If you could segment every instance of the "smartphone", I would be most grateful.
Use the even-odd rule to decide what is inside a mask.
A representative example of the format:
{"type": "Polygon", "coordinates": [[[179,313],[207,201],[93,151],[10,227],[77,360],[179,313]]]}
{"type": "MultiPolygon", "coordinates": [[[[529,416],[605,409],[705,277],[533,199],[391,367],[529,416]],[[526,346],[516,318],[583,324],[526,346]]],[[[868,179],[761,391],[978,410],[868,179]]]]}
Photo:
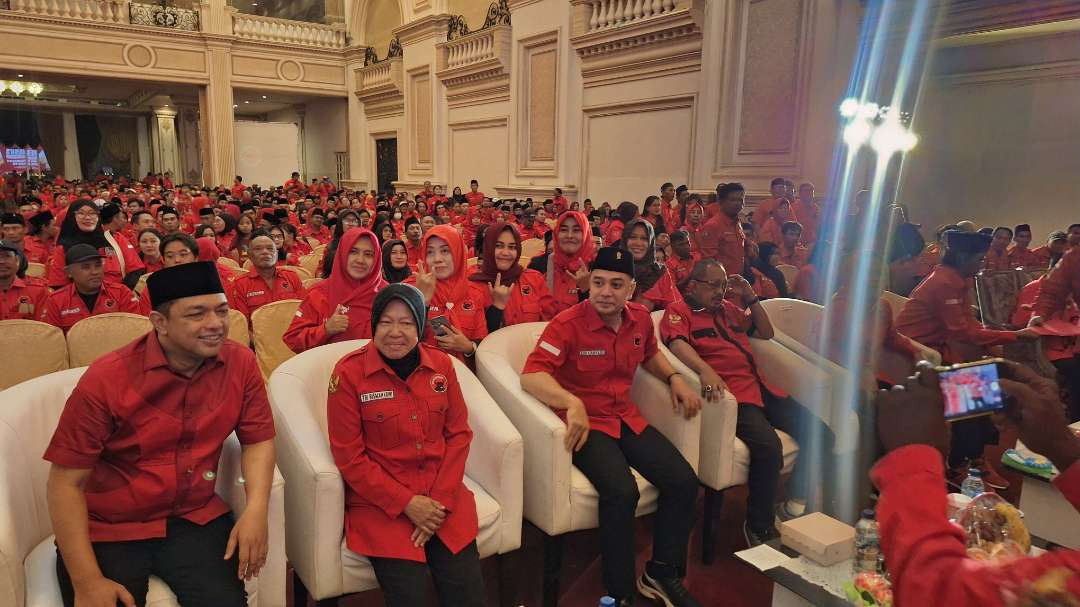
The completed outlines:
{"type": "Polygon", "coordinates": [[[986,415],[1002,410],[1005,405],[1004,398],[999,379],[998,364],[1005,361],[995,358],[938,368],[939,382],[945,401],[945,420],[951,422],[986,415]]]}
{"type": "Polygon", "coordinates": [[[450,324],[446,317],[441,316],[439,317],[430,318],[429,323],[434,333],[438,336],[445,336],[448,332],[446,327],[450,324]]]}

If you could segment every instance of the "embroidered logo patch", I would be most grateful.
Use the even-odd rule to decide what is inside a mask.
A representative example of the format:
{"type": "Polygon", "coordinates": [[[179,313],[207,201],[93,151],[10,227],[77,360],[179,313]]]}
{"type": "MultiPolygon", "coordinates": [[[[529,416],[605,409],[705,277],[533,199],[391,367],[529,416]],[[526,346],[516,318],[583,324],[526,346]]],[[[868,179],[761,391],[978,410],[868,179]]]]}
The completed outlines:
{"type": "Polygon", "coordinates": [[[681,315],[675,314],[668,314],[668,322],[671,324],[677,324],[681,323],[682,319],[681,315]]]}
{"type": "Polygon", "coordinates": [[[329,379],[328,390],[328,394],[334,394],[337,390],[340,383],[340,376],[334,375],[329,379]]]}
{"type": "Polygon", "coordinates": [[[634,340],[633,343],[635,348],[641,347],[642,342],[643,340],[643,336],[639,334],[634,336],[634,340]]]}
{"type": "Polygon", "coordinates": [[[539,347],[544,350],[556,356],[561,356],[561,350],[548,342],[544,341],[539,341],[539,347]]]}
{"type": "Polygon", "coordinates": [[[430,384],[433,391],[437,393],[444,393],[447,389],[447,378],[442,374],[436,374],[431,377],[430,384]]]}
{"type": "Polygon", "coordinates": [[[532,290],[530,286],[523,286],[521,291],[523,295],[527,296],[531,294],[532,290]]]}
{"type": "Polygon", "coordinates": [[[463,310],[468,311],[472,311],[474,306],[472,301],[465,301],[462,306],[463,310]]]}
{"type": "Polygon", "coordinates": [[[365,393],[361,394],[360,399],[362,403],[366,403],[372,401],[390,399],[394,399],[394,391],[390,390],[391,391],[382,391],[365,393]]]}
{"type": "Polygon", "coordinates": [[[578,355],[582,357],[601,357],[606,355],[606,350],[600,349],[598,350],[581,350],[578,355]]]}
{"type": "Polygon", "coordinates": [[[114,308],[115,304],[116,303],[112,300],[105,300],[104,303],[104,307],[108,309],[114,308]]]}

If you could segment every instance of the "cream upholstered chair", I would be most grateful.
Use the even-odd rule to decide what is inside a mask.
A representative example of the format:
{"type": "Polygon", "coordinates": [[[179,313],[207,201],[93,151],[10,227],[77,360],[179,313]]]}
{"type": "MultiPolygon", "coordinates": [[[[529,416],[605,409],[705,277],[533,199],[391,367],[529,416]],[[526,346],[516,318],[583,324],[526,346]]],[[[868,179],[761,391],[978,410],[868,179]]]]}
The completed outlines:
{"type": "Polygon", "coordinates": [[[239,263],[235,260],[229,257],[223,256],[216,261],[220,264],[226,266],[235,270],[240,270],[242,269],[239,263]]]}
{"type": "Polygon", "coordinates": [[[249,328],[249,320],[243,313],[235,309],[230,309],[228,323],[228,337],[246,347],[250,347],[251,342],[249,328]]]}
{"type": "Polygon", "coordinates": [[[38,262],[29,262],[26,271],[26,276],[37,278],[44,278],[47,272],[46,265],[38,262]]]}
{"type": "Polygon", "coordinates": [[[471,257],[466,260],[467,262],[467,266],[471,268],[471,267],[475,267],[479,262],[477,257],[471,257]]]}
{"type": "Polygon", "coordinates": [[[256,355],[260,369],[265,379],[269,378],[271,374],[278,365],[296,355],[283,341],[282,337],[289,326],[301,302],[297,299],[287,299],[264,305],[251,314],[251,324],[256,355]]]}
{"type": "MultiPolygon", "coordinates": [[[[526,359],[533,350],[547,322],[516,324],[499,330],[482,340],[476,355],[477,374],[485,387],[523,436],[525,448],[525,518],[545,534],[545,605],[554,605],[558,597],[561,554],[561,537],[566,533],[598,527],[598,493],[583,473],[572,465],[572,457],[564,445],[566,424],[549,408],[521,388],[520,377],[526,359]]],[[[673,413],[669,389],[664,383],[639,368],[634,379],[631,396],[647,420],[671,441],[696,471],[699,461],[702,415],[688,420],[673,413]]],[[[658,490],[634,471],[640,495],[636,515],[642,516],[657,510],[658,490]]]]}
{"type": "Polygon", "coordinates": [[[291,270],[297,274],[301,280],[313,278],[315,274],[302,266],[280,266],[281,269],[291,270]]]}
{"type": "MultiPolygon", "coordinates": [[[[86,368],[78,368],[47,375],[5,390],[0,395],[4,406],[0,407],[0,476],[0,605],[7,607],[59,607],[62,603],[56,575],[56,552],[46,499],[45,487],[50,465],[42,456],[51,438],[66,400],[86,368]]],[[[284,480],[276,470],[269,504],[269,552],[266,565],[257,579],[247,583],[249,605],[263,607],[284,607],[286,603],[286,571],[284,537],[284,480]]],[[[218,473],[216,490],[237,514],[243,511],[246,498],[240,479],[240,446],[234,435],[225,441],[218,473]]],[[[175,597],[164,583],[155,577],[151,579],[147,606],[168,607],[177,605],[175,597]]]]}
{"type": "MultiPolygon", "coordinates": [[[[713,533],[713,524],[723,499],[723,491],[734,486],[745,485],[748,480],[750,453],[744,442],[735,435],[738,413],[738,403],[729,391],[719,403],[706,402],[702,412],[699,467],[698,476],[705,488],[704,517],[702,531],[702,561],[709,565],[715,558],[715,539],[713,533]]],[[[784,432],[776,430],[783,452],[783,474],[792,471],[800,447],[793,438],[784,432]]],[[[676,369],[686,377],[694,389],[700,391],[701,384],[699,376],[674,355],[661,341],[660,348],[676,369]]],[[[660,341],[659,324],[665,312],[657,311],[652,313],[656,338],[660,341]]]]}
{"type": "Polygon", "coordinates": [[[523,241],[521,245],[521,253],[522,257],[533,257],[544,254],[546,250],[546,245],[544,239],[531,238],[523,241]]]}
{"type": "Polygon", "coordinates": [[[309,274],[308,278],[317,276],[318,272],[319,264],[322,258],[322,253],[315,254],[314,252],[307,255],[301,256],[299,260],[300,267],[304,268],[309,274]]]}
{"type": "Polygon", "coordinates": [[[789,291],[794,291],[796,279],[800,270],[795,266],[787,264],[781,264],[776,266],[777,270],[779,270],[784,277],[787,286],[789,291]]]}
{"type": "MultiPolygon", "coordinates": [[[[305,605],[308,593],[318,601],[378,587],[368,559],[349,550],[344,543],[344,486],[328,443],[326,407],[328,381],[338,360],[368,342],[357,340],[326,345],[301,353],[279,366],[270,378],[268,387],[277,425],[277,461],[286,479],[286,541],[288,557],[299,579],[294,579],[295,605],[305,605]]],[[[465,472],[465,483],[476,497],[479,528],[477,542],[481,558],[513,551],[521,544],[523,443],[521,436],[472,373],[456,359],[454,365],[469,412],[469,424],[474,434],[465,472]]]]}
{"type": "Polygon", "coordinates": [[[302,283],[305,289],[309,289],[323,280],[323,278],[305,278],[307,279],[302,279],[302,283]]]}
{"type": "Polygon", "coordinates": [[[0,390],[13,386],[24,381],[68,368],[68,357],[67,342],[61,329],[45,323],[31,320],[13,319],[0,322],[0,351],[11,353],[17,352],[17,364],[7,364],[0,366],[0,390]]]}
{"type": "Polygon", "coordinates": [[[314,237],[305,237],[305,239],[308,243],[313,249],[322,246],[324,246],[322,242],[318,239],[314,237]]]}
{"type": "Polygon", "coordinates": [[[146,316],[131,313],[115,312],[88,317],[78,322],[69,329],[67,336],[70,366],[74,368],[88,365],[100,356],[121,348],[149,332],[152,328],[152,324],[146,316]]]}
{"type": "Polygon", "coordinates": [[[146,273],[140,276],[136,284],[132,290],[136,295],[142,296],[143,292],[146,290],[148,278],[153,274],[151,271],[150,273],[146,273]]]}

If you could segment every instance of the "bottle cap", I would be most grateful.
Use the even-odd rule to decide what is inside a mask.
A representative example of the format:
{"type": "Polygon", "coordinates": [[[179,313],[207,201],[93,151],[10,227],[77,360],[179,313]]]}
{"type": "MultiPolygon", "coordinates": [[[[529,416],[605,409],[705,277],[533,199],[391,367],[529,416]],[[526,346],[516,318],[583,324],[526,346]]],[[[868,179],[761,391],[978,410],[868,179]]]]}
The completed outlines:
{"type": "Polygon", "coordinates": [[[967,475],[972,476],[978,478],[982,478],[983,474],[981,470],[977,468],[970,468],[967,475]]]}
{"type": "Polygon", "coordinates": [[[875,511],[871,509],[864,509],[861,514],[862,518],[868,519],[873,521],[876,517],[875,511]]]}
{"type": "Polygon", "coordinates": [[[615,598],[608,596],[603,596],[600,601],[600,605],[603,607],[613,607],[616,603],[615,598]]]}

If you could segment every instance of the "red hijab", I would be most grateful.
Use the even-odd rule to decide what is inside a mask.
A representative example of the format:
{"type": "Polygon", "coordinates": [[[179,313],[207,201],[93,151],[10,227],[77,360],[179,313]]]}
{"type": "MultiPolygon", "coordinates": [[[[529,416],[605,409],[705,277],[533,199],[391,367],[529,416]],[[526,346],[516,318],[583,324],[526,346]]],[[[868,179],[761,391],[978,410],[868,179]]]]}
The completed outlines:
{"type": "Polygon", "coordinates": [[[453,227],[448,225],[437,225],[432,228],[423,236],[420,246],[420,255],[426,267],[426,257],[429,243],[432,238],[438,238],[444,241],[449,245],[453,259],[454,268],[453,274],[445,279],[437,280],[435,295],[429,305],[443,307],[448,302],[457,303],[463,300],[469,288],[468,271],[464,244],[461,237],[453,227]]]}
{"type": "Polygon", "coordinates": [[[216,263],[221,256],[221,253],[213,238],[207,237],[201,237],[196,240],[198,247],[198,262],[211,261],[216,263]]]}
{"type": "Polygon", "coordinates": [[[595,244],[592,239],[591,225],[585,215],[578,211],[566,211],[559,217],[554,231],[552,256],[555,270],[561,274],[566,271],[573,273],[583,265],[587,265],[593,261],[596,255],[595,244]],[[572,218],[582,227],[583,239],[581,247],[576,254],[571,256],[564,253],[559,244],[559,232],[563,224],[572,218]]]}
{"type": "Polygon", "coordinates": [[[471,281],[494,284],[497,276],[501,273],[501,285],[512,285],[517,281],[523,270],[519,263],[521,255],[521,237],[516,227],[511,224],[503,222],[498,222],[488,227],[484,235],[482,258],[477,269],[470,278],[471,281]],[[517,254],[512,265],[508,270],[502,271],[498,270],[495,258],[496,242],[504,231],[510,231],[517,246],[517,254]]]}
{"type": "Polygon", "coordinates": [[[339,305],[366,310],[369,317],[375,294],[389,283],[383,278],[381,268],[381,249],[377,239],[372,231],[362,228],[352,228],[341,236],[335,255],[331,275],[319,284],[326,295],[332,311],[339,305]],[[364,278],[357,280],[350,276],[347,268],[349,255],[353,247],[360,238],[366,238],[372,243],[374,255],[371,271],[364,278]]]}

